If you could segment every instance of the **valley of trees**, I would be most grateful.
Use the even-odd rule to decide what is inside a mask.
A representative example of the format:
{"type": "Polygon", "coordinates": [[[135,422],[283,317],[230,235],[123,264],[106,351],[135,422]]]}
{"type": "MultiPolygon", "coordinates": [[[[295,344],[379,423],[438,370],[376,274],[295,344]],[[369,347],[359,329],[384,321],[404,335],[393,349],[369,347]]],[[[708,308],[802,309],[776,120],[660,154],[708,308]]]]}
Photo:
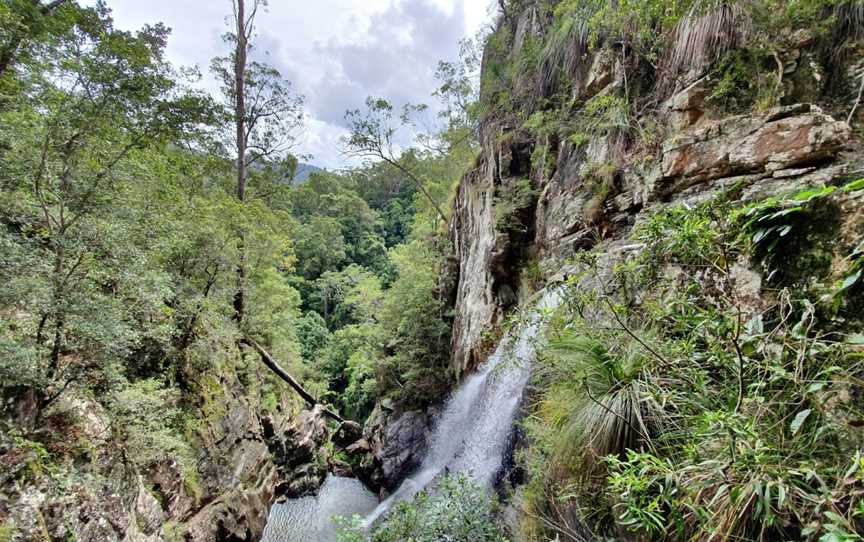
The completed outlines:
{"type": "Polygon", "coordinates": [[[442,232],[449,193],[476,152],[469,106],[475,89],[470,80],[475,58],[465,58],[470,65],[441,63],[439,94],[446,112],[435,122],[441,131],[424,134],[415,148],[396,154],[394,140],[413,114],[424,115],[425,107],[406,108],[404,115],[383,99],[370,99],[365,108],[348,114],[353,136],[344,142],[346,153],[376,161],[346,172],[314,172],[307,182],[291,185],[297,158],[290,153],[303,128],[302,99],[274,68],[248,59],[256,19],[266,7],[263,2],[235,2],[234,26],[226,36],[226,57],[214,59],[211,69],[222,87],[222,100],[192,89],[198,74],[169,65],[163,54],[169,31],[159,24],[131,33],[114,28],[108,7],[84,8],[73,2],[36,3],[24,0],[2,4],[2,78],[0,82],[0,182],[2,186],[2,314],[0,367],[4,387],[30,390],[42,411],[69,386],[81,386],[109,395],[145,379],[167,386],[182,385],[183,365],[200,356],[202,345],[231,337],[257,341],[317,396],[350,418],[362,421],[377,398],[411,389],[410,399],[420,404],[444,390],[450,325],[436,284],[443,254],[442,232]]]}
{"type": "MultiPolygon", "coordinates": [[[[212,431],[238,399],[265,414],[289,419],[313,403],[325,404],[333,418],[365,421],[376,401],[387,397],[419,408],[440,397],[451,384],[448,367],[451,320],[439,285],[450,193],[477,152],[473,116],[477,51],[466,41],[463,59],[439,64],[436,114],[420,104],[401,109],[378,97],[345,114],[352,134],[340,144],[359,166],[345,171],[316,171],[304,182],[294,183],[297,142],[304,130],[303,99],[275,68],[256,60],[255,23],[267,9],[263,0],[235,0],[221,56],[208,67],[221,92],[218,96],[200,90],[201,72],[169,64],[164,53],[170,30],[159,23],[131,32],[116,28],[108,4],[87,7],[75,1],[3,0],[0,4],[0,388],[7,409],[0,425],[0,460],[11,476],[0,494],[0,541],[23,531],[7,520],[16,489],[33,483],[64,496],[79,467],[116,448],[130,468],[144,470],[177,461],[185,493],[198,502],[213,488],[200,478],[202,454],[217,453],[212,431]],[[99,405],[112,420],[103,444],[73,431],[67,402],[79,399],[99,405]]],[[[86,488],[109,487],[113,475],[98,473],[86,488]]]]}
{"type": "Polygon", "coordinates": [[[864,412],[861,407],[864,282],[862,123],[864,3],[859,0],[502,0],[493,32],[462,43],[461,58],[440,62],[429,104],[394,104],[385,97],[370,97],[346,113],[340,149],[356,166],[340,171],[318,170],[296,183],[305,122],[305,100],[257,48],[256,27],[268,9],[266,0],[227,0],[223,53],[204,68],[175,67],[165,57],[170,31],[159,22],[132,32],[115,27],[109,4],[61,0],[0,0],[0,542],[39,531],[40,540],[74,540],[89,510],[103,506],[129,483],[172,521],[150,529],[166,541],[188,540],[185,522],[201,509],[217,507],[260,485],[258,458],[274,475],[359,469],[329,435],[300,454],[275,437],[298,437],[300,412],[319,405],[331,420],[362,423],[385,410],[431,418],[457,382],[451,357],[456,269],[448,228],[479,226],[489,246],[471,269],[494,317],[482,331],[478,352],[532,318],[542,324],[536,363],[504,462],[494,497],[463,473],[448,472],[365,531],[359,518],[343,518],[342,540],[386,542],[460,540],[563,540],[800,540],[861,542],[864,523],[864,412]],[[451,221],[460,180],[471,168],[465,199],[478,198],[487,216],[451,221]],[[530,314],[520,309],[553,277],[562,298],[557,309],[530,314]],[[10,520],[27,499],[40,516],[25,528],[10,520]],[[741,151],[728,133],[765,136],[741,151]]]}

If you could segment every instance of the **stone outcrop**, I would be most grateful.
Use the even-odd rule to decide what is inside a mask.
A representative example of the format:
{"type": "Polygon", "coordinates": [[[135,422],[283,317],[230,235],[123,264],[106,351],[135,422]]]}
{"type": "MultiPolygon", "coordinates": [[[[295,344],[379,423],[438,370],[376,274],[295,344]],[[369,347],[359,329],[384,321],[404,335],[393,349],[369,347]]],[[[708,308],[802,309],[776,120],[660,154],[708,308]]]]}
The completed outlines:
{"type": "MultiPolygon", "coordinates": [[[[305,412],[292,423],[288,413],[261,414],[264,409],[255,394],[246,393],[236,374],[225,369],[201,408],[211,413],[203,416],[193,442],[197,455],[194,475],[183,469],[178,461],[168,458],[145,467],[132,463],[123,442],[117,441],[115,423],[109,411],[94,398],[70,387],[44,415],[39,427],[45,428],[28,436],[48,443],[49,458],[37,444],[19,445],[6,431],[2,418],[0,422],[0,517],[14,520],[17,541],[72,539],[93,542],[160,542],[184,539],[188,542],[247,541],[258,540],[265,527],[271,503],[280,495],[301,495],[316,491],[326,472],[327,462],[321,455],[329,436],[321,412],[305,412]],[[66,440],[58,440],[55,435],[67,435],[66,440]]],[[[6,409],[14,418],[20,409],[6,409]]]]}
{"type": "Polygon", "coordinates": [[[342,423],[338,429],[333,435],[331,439],[334,444],[339,448],[347,448],[351,446],[363,437],[363,426],[356,422],[347,420],[342,423]]]}
{"type": "Polygon", "coordinates": [[[366,424],[363,438],[355,444],[355,448],[349,452],[366,454],[369,459],[357,475],[373,488],[381,488],[384,494],[395,489],[401,481],[419,466],[424,457],[431,435],[432,422],[435,418],[435,409],[424,411],[398,411],[388,399],[378,404],[366,424]]]}
{"type": "Polygon", "coordinates": [[[760,116],[740,115],[713,122],[703,128],[685,131],[663,143],[661,175],[655,190],[658,197],[679,192],[690,186],[712,180],[746,174],[774,174],[784,170],[820,165],[835,158],[840,150],[850,141],[851,131],[848,125],[825,114],[818,107],[808,104],[776,108],[760,116]]]}
{"type": "MultiPolygon", "coordinates": [[[[509,307],[530,295],[531,284],[524,277],[527,268],[538,269],[546,281],[575,254],[599,243],[622,238],[652,209],[675,201],[695,203],[731,186],[740,187],[740,198],[747,200],[864,175],[860,147],[846,119],[864,74],[859,54],[834,84],[845,103],[836,109],[837,97],[827,97],[826,70],[820,64],[812,36],[802,33],[788,38],[789,50],[779,54],[785,70],[776,108],[734,115],[709,107],[710,83],[705,73],[690,72],[678,91],[658,90],[659,111],[650,121],[657,130],[650,144],[629,145],[610,131],[597,131],[585,143],[565,136],[534,135],[521,128],[523,121],[544,108],[558,72],[539,75],[540,84],[531,85],[523,73],[515,76],[511,107],[519,113],[499,112],[481,120],[482,151],[474,167],[462,180],[454,205],[450,236],[458,269],[454,300],[453,371],[458,375],[482,363],[509,307]],[[529,222],[519,236],[501,227],[498,219],[500,195],[517,179],[529,179],[536,196],[530,208],[519,211],[529,222]]],[[[564,61],[574,104],[640,84],[626,79],[619,57],[604,49],[584,51],[564,61]]],[[[542,41],[549,21],[537,15],[537,2],[527,1],[499,22],[497,49],[487,52],[486,64],[517,58],[528,31],[542,41]],[[501,43],[507,43],[510,49],[502,52],[501,43]]],[[[570,119],[566,107],[555,120],[565,126],[579,124],[578,112],[570,119]]]]}
{"type": "Polygon", "coordinates": [[[323,482],[327,472],[327,465],[324,447],[329,438],[329,433],[321,405],[310,411],[304,411],[299,417],[281,436],[274,435],[267,438],[282,480],[278,492],[283,498],[298,498],[314,494],[323,482]]]}

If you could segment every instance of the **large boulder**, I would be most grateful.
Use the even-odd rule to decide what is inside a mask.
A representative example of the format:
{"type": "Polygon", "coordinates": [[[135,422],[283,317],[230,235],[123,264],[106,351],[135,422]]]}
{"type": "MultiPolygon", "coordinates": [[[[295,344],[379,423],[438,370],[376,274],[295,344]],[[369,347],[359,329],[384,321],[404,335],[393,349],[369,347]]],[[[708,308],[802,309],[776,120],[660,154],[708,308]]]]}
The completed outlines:
{"type": "Polygon", "coordinates": [[[315,494],[325,479],[327,472],[327,461],[325,446],[330,437],[323,409],[320,405],[309,411],[304,411],[292,425],[283,434],[269,438],[270,447],[282,481],[277,490],[282,498],[297,498],[315,494]]]}
{"type": "Polygon", "coordinates": [[[363,439],[355,443],[356,450],[348,450],[364,453],[368,451],[373,461],[366,467],[365,472],[358,473],[370,487],[392,491],[419,466],[425,456],[431,435],[431,426],[434,415],[434,409],[427,411],[398,411],[386,400],[376,406],[365,427],[363,439]]]}
{"type": "Polygon", "coordinates": [[[337,431],[333,435],[331,439],[334,444],[340,448],[348,448],[362,438],[363,434],[363,426],[356,422],[347,420],[342,423],[337,431]]]}

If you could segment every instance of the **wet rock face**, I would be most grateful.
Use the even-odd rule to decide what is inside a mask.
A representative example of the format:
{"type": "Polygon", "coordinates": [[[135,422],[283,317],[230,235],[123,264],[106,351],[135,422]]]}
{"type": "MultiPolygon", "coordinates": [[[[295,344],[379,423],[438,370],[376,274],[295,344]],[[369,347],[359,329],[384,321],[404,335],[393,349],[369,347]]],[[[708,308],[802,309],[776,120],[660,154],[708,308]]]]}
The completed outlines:
{"type": "Polygon", "coordinates": [[[494,212],[495,176],[494,157],[486,157],[464,178],[457,195],[454,215],[450,225],[450,236],[455,252],[455,259],[459,262],[455,304],[457,308],[452,340],[453,350],[453,366],[456,372],[460,373],[477,364],[481,360],[476,359],[474,349],[479,342],[484,329],[501,317],[492,287],[493,282],[490,263],[498,241],[499,233],[496,229],[494,212]]]}
{"type": "Polygon", "coordinates": [[[427,449],[431,432],[431,425],[434,418],[434,411],[396,411],[388,400],[376,406],[366,425],[364,432],[364,438],[356,443],[357,451],[367,451],[372,460],[359,475],[371,487],[392,491],[410,474],[420,465],[427,449]]]}
{"type": "Polygon", "coordinates": [[[516,190],[530,175],[533,143],[524,132],[510,129],[503,133],[495,133],[489,128],[485,137],[490,152],[479,160],[476,168],[464,178],[457,195],[449,233],[458,267],[454,304],[457,308],[452,338],[453,368],[457,377],[475,368],[484,361],[483,351],[477,347],[490,325],[500,323],[506,310],[516,304],[520,268],[527,255],[526,248],[530,246],[534,230],[535,197],[529,197],[517,207],[507,210],[512,216],[502,217],[502,213],[496,213],[496,207],[504,208],[500,201],[501,195],[516,190]],[[518,223],[516,227],[503,225],[506,223],[518,223]]]}

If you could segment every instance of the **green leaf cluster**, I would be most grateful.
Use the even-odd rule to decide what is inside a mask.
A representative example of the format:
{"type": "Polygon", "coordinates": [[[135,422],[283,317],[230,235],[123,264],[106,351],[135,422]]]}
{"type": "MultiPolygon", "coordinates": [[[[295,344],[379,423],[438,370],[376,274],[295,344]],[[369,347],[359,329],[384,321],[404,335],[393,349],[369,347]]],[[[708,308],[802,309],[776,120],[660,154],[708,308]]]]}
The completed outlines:
{"type": "MultiPolygon", "coordinates": [[[[524,424],[533,444],[522,454],[530,476],[525,492],[524,536],[531,541],[557,535],[655,540],[772,539],[854,540],[860,538],[860,512],[864,495],[860,481],[861,406],[855,399],[860,382],[860,340],[852,333],[862,322],[851,297],[840,312],[831,308],[835,287],[831,282],[805,289],[781,283],[762,293],[765,304],[747,297],[745,283],[763,257],[762,246],[796,237],[806,243],[815,208],[842,198],[854,202],[860,182],[815,189],[745,205],[733,200],[737,189],[695,206],[668,206],[635,229],[634,239],[646,249],[607,268],[596,258],[581,258],[562,305],[551,319],[547,346],[542,351],[534,382],[541,396],[524,424]]],[[[803,264],[788,250],[765,271],[764,277],[803,264]]],[[[825,244],[835,266],[845,255],[837,235],[825,244]]]]}
{"type": "Polygon", "coordinates": [[[342,519],[343,527],[338,535],[341,542],[399,542],[403,541],[422,542],[438,542],[443,540],[487,542],[507,542],[495,521],[497,502],[465,474],[441,477],[434,490],[420,492],[413,499],[396,504],[384,519],[374,526],[368,535],[355,525],[360,518],[350,520],[342,519]]]}

